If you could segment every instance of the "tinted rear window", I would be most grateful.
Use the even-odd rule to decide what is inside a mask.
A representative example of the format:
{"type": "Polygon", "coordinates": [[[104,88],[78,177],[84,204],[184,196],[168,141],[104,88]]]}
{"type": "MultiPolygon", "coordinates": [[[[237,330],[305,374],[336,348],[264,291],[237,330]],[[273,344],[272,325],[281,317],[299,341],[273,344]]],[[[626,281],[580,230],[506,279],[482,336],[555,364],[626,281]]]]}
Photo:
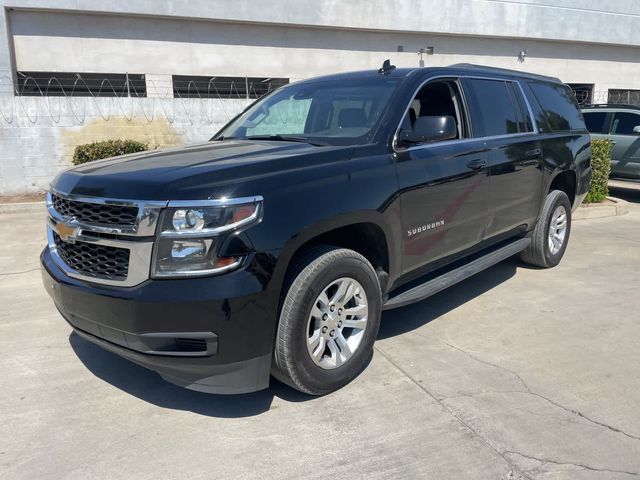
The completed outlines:
{"type": "Polygon", "coordinates": [[[551,84],[531,82],[529,85],[543,110],[545,118],[539,119],[541,124],[547,123],[552,131],[561,131],[582,130],[585,128],[583,116],[580,110],[574,95],[569,87],[558,84],[551,84]]]}
{"type": "Polygon", "coordinates": [[[583,112],[584,119],[587,129],[591,133],[609,133],[605,131],[605,121],[607,116],[607,112],[583,112]]]}
{"type": "Polygon", "coordinates": [[[510,82],[498,80],[487,80],[471,79],[466,83],[469,97],[472,124],[474,136],[479,137],[501,135],[519,133],[527,128],[524,115],[520,110],[517,98],[510,86],[510,82]]]}

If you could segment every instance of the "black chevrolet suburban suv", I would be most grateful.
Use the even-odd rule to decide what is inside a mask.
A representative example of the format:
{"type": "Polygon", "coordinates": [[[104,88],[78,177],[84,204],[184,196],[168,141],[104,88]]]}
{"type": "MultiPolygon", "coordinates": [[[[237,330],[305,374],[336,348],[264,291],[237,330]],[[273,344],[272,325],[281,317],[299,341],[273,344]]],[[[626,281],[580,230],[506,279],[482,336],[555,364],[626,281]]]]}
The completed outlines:
{"type": "Polygon", "coordinates": [[[564,255],[569,237],[572,211],[580,204],[590,184],[590,138],[571,90],[557,79],[472,65],[403,69],[386,64],[379,70],[331,75],[290,84],[256,101],[204,144],[128,155],[82,165],[57,175],[48,194],[47,246],[41,256],[44,283],[60,313],[81,337],[160,374],[166,380],[194,390],[217,393],[241,393],[266,388],[272,375],[302,392],[318,395],[343,387],[361,371],[372,354],[382,311],[419,301],[510,256],[519,254],[524,262],[540,267],[554,267],[564,255]]]}

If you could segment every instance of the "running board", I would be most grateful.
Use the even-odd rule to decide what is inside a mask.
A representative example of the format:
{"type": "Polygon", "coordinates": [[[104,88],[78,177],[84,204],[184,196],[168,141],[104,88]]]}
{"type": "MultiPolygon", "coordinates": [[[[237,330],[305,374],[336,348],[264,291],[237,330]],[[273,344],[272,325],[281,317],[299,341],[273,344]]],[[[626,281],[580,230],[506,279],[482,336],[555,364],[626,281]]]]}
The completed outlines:
{"type": "Polygon", "coordinates": [[[387,310],[404,306],[427,298],[506,259],[526,249],[530,244],[530,238],[523,238],[489,253],[467,264],[450,271],[389,299],[383,306],[383,310],[387,310]]]}

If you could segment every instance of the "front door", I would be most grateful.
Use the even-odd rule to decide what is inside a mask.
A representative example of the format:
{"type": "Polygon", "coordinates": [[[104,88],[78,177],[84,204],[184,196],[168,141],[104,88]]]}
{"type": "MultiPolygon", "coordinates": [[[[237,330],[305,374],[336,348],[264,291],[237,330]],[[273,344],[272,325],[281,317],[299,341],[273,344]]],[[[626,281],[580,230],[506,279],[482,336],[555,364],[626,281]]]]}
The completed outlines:
{"type": "Polygon", "coordinates": [[[486,149],[483,141],[470,138],[468,123],[460,95],[459,84],[455,79],[431,81],[418,92],[403,122],[405,128],[409,128],[418,116],[451,116],[455,118],[458,129],[458,138],[396,149],[396,157],[398,178],[401,194],[403,237],[403,271],[418,273],[422,266],[472,247],[483,240],[487,217],[487,206],[489,190],[486,149]]]}

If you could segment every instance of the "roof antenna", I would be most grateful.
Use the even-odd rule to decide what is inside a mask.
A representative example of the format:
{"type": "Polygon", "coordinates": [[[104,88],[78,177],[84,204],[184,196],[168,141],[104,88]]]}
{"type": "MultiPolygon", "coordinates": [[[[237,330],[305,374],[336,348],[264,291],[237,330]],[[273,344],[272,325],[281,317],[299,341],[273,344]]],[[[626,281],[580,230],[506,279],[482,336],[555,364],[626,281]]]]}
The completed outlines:
{"type": "Polygon", "coordinates": [[[386,59],[383,63],[382,67],[378,70],[378,74],[385,75],[391,73],[395,68],[396,70],[396,66],[390,64],[390,59],[386,59]]]}

